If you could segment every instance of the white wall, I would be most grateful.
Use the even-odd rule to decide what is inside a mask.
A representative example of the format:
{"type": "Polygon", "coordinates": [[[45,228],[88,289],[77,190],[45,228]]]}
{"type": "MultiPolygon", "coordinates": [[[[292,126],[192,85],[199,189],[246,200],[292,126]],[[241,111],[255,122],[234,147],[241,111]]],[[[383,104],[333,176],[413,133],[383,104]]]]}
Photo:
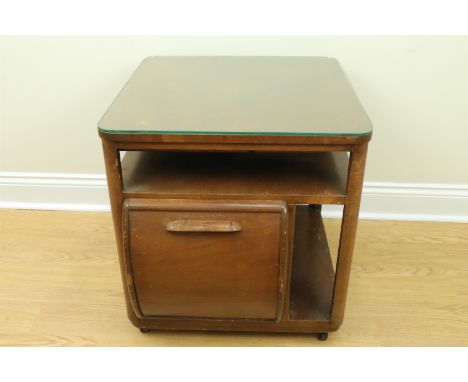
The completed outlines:
{"type": "MultiPolygon", "coordinates": [[[[31,192],[19,185],[28,183],[27,179],[56,179],[53,173],[66,173],[67,179],[76,174],[101,174],[97,178],[80,176],[87,181],[78,184],[91,186],[96,179],[102,179],[103,161],[95,124],[141,60],[148,55],[317,55],[338,57],[374,125],[374,135],[370,145],[366,175],[367,191],[394,196],[421,192],[433,197],[449,197],[454,204],[446,214],[458,214],[466,203],[463,215],[468,215],[468,37],[0,37],[0,191],[4,201],[14,202],[14,194],[31,192]]],[[[425,203],[416,214],[431,213],[425,203]]],[[[61,175],[55,183],[61,184],[61,175]]]]}

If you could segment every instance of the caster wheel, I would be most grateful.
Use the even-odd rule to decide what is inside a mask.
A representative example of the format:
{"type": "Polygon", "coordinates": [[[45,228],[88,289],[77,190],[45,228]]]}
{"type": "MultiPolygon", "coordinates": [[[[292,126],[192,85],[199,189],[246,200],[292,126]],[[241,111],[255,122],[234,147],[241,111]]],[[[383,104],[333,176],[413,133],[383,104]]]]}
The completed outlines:
{"type": "Polygon", "coordinates": [[[321,341],[326,341],[328,338],[328,333],[319,333],[318,335],[318,339],[321,341]]]}
{"type": "Polygon", "coordinates": [[[146,328],[140,328],[140,332],[143,333],[148,333],[150,330],[146,328]]]}

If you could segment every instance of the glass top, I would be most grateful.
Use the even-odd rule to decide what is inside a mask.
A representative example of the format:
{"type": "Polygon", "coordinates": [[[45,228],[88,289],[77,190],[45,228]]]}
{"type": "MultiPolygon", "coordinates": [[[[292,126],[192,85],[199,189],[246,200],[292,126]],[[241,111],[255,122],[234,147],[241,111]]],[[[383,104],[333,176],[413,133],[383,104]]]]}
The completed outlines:
{"type": "Polygon", "coordinates": [[[273,57],[257,56],[253,57],[225,56],[214,57],[202,56],[197,57],[165,56],[147,58],[142,62],[99,122],[98,127],[100,131],[110,133],[159,134],[271,135],[337,136],[371,135],[372,125],[336,59],[323,57],[273,57]]]}

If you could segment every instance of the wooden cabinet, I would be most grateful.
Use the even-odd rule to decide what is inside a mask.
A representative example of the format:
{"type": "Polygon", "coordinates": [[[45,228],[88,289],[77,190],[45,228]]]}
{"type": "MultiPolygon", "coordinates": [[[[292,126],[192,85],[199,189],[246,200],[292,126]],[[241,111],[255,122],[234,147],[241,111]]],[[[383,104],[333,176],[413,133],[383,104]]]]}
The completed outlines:
{"type": "Polygon", "coordinates": [[[188,200],[127,199],[124,204],[124,245],[127,282],[135,302],[134,307],[140,318],[155,316],[241,319],[278,320],[283,305],[286,240],[287,209],[285,204],[280,202],[216,202],[188,200]]]}
{"type": "Polygon", "coordinates": [[[361,195],[368,142],[372,133],[372,126],[336,60],[322,57],[156,57],[145,59],[99,123],[99,134],[102,139],[111,205],[129,320],[143,331],[155,329],[262,331],[318,333],[323,340],[343,322],[361,195]],[[322,205],[343,205],[342,225],[335,268],[332,263],[322,218],[322,205]]]}

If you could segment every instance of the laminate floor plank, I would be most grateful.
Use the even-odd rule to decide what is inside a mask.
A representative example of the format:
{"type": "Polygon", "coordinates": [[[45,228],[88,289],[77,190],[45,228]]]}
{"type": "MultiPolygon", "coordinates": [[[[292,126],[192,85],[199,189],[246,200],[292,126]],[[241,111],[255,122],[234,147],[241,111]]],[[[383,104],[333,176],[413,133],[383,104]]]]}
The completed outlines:
{"type": "MultiPolygon", "coordinates": [[[[380,221],[361,220],[359,224],[344,324],[338,332],[330,334],[328,341],[320,343],[314,335],[283,334],[197,332],[155,332],[143,334],[129,323],[126,314],[110,213],[12,210],[0,210],[0,345],[19,346],[468,346],[468,224],[449,223],[380,221]]],[[[336,252],[336,242],[339,232],[339,220],[325,218],[325,226],[329,239],[331,253],[336,252]]]]}

